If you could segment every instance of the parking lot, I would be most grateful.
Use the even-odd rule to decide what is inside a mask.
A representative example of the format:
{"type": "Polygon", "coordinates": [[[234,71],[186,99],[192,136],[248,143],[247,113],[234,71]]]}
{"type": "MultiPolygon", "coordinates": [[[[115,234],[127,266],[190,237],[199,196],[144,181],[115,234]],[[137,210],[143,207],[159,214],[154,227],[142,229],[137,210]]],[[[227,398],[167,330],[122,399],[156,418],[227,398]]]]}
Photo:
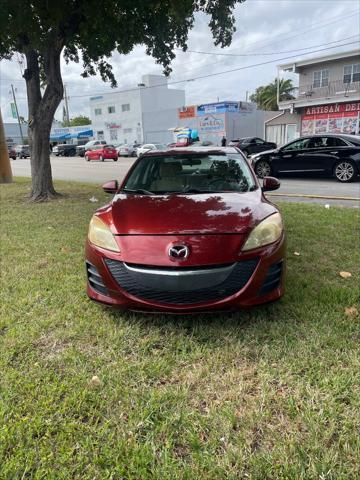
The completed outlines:
{"type": "MultiPolygon", "coordinates": [[[[268,195],[275,202],[282,200],[300,202],[306,202],[353,207],[360,207],[360,179],[356,182],[345,184],[340,183],[333,179],[302,179],[298,178],[286,179],[281,179],[281,186],[279,190],[268,195]]],[[[51,156],[52,171],[54,179],[95,183],[100,185],[104,182],[113,179],[122,180],[130,167],[136,159],[132,158],[120,157],[117,162],[110,160],[102,162],[95,161],[91,162],[86,162],[82,157],[61,157],[51,156]]],[[[31,176],[29,159],[19,159],[11,161],[12,169],[14,175],[27,177],[31,176]]]]}

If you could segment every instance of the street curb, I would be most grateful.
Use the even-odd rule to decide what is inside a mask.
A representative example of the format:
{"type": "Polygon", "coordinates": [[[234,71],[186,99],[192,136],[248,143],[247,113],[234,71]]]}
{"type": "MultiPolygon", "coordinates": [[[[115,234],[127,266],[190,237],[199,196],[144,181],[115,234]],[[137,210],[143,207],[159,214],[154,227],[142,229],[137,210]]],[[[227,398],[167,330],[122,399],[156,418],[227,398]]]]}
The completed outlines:
{"type": "Polygon", "coordinates": [[[292,197],[299,198],[311,198],[320,199],[339,200],[360,201],[360,197],[348,197],[334,196],[330,196],[306,194],[298,194],[274,193],[270,193],[267,195],[272,196],[292,197]]]}

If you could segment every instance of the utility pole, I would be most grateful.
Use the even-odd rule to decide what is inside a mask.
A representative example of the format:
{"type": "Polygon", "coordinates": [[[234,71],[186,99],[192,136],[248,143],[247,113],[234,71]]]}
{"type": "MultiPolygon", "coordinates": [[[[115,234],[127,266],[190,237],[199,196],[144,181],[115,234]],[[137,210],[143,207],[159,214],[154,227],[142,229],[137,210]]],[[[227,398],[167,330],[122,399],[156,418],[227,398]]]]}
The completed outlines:
{"type": "Polygon", "coordinates": [[[248,102],[248,96],[249,92],[247,90],[246,92],[246,102],[248,102]]]}
{"type": "Polygon", "coordinates": [[[64,93],[65,109],[66,113],[67,125],[69,126],[70,119],[69,118],[69,113],[68,100],[66,88],[66,86],[64,83],[64,93]]]}
{"type": "Polygon", "coordinates": [[[24,143],[24,139],[21,124],[19,116],[19,114],[16,100],[14,88],[12,83],[11,85],[12,93],[15,106],[19,128],[22,142],[23,145],[24,143]]]}

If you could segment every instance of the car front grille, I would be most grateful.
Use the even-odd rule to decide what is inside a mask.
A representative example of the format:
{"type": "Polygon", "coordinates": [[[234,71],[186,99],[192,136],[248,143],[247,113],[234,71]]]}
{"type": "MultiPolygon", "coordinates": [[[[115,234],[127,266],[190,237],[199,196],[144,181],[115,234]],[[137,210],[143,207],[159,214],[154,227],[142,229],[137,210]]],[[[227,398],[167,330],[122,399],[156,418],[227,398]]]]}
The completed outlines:
{"type": "Polygon", "coordinates": [[[188,268],[181,268],[177,267],[171,268],[128,264],[106,258],[105,262],[117,284],[126,292],[140,299],[168,304],[191,304],[221,300],[236,293],[244,287],[251,277],[259,260],[253,259],[228,265],[188,268]]]}
{"type": "Polygon", "coordinates": [[[86,262],[86,269],[88,280],[89,283],[92,288],[99,293],[105,295],[109,295],[108,291],[105,286],[103,282],[102,278],[94,265],[93,266],[90,262],[86,262]]]}
{"type": "Polygon", "coordinates": [[[259,295],[264,295],[271,292],[272,291],[277,288],[280,284],[283,266],[283,262],[281,261],[279,262],[274,264],[269,267],[268,271],[263,284],[259,292],[259,295]]]}

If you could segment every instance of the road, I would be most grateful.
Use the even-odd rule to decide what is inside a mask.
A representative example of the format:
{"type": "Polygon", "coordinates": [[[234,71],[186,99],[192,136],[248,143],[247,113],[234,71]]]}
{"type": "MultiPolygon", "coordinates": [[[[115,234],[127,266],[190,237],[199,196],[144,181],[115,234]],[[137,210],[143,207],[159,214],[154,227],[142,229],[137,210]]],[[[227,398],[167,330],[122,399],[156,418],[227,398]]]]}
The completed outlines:
{"type": "MultiPolygon", "coordinates": [[[[360,207],[360,180],[347,184],[342,184],[333,179],[296,179],[281,179],[281,186],[279,190],[268,195],[275,202],[282,200],[300,202],[306,202],[353,207],[360,207]],[[315,196],[325,197],[327,198],[314,198],[315,196]]],[[[54,179],[77,181],[101,184],[109,180],[116,179],[121,180],[135,160],[134,158],[130,158],[120,157],[116,163],[111,160],[103,162],[86,162],[82,157],[58,157],[52,156],[51,159],[52,170],[54,179]]],[[[16,176],[30,176],[30,159],[18,159],[11,162],[13,174],[16,176]]]]}

